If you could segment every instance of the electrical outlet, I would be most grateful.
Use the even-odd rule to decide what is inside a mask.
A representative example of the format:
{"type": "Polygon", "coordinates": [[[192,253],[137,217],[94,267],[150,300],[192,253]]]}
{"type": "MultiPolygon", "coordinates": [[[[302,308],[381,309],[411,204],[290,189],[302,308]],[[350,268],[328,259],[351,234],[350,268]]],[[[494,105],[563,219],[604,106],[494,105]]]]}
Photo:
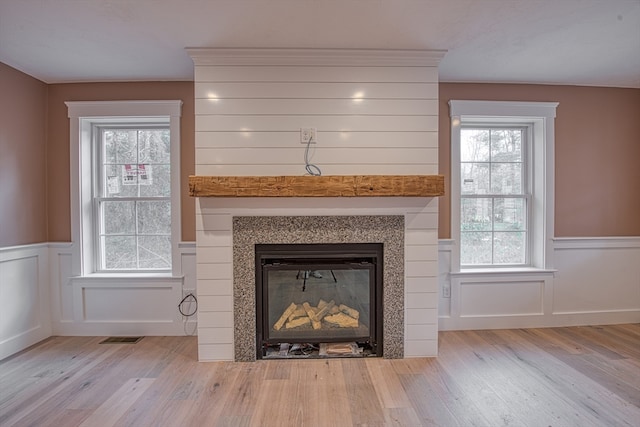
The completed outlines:
{"type": "Polygon", "coordinates": [[[300,128],[300,142],[306,144],[311,140],[311,143],[316,143],[317,141],[317,129],[315,128],[300,128]]]}
{"type": "Polygon", "coordinates": [[[449,284],[444,284],[442,290],[442,297],[445,298],[450,298],[451,296],[451,289],[449,284]]]}

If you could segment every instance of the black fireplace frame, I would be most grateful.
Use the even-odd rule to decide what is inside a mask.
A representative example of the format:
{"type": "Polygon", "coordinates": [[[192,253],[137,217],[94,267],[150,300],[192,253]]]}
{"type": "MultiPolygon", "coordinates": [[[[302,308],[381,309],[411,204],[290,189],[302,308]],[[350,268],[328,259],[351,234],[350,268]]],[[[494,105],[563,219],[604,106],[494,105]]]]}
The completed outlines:
{"type": "MultiPolygon", "coordinates": [[[[337,270],[347,268],[352,264],[365,263],[372,263],[373,277],[370,281],[369,300],[370,306],[369,335],[348,340],[368,345],[371,350],[371,355],[383,357],[383,285],[384,243],[320,243],[318,244],[255,244],[256,339],[257,359],[263,359],[267,346],[278,344],[278,340],[268,338],[268,331],[269,325],[267,309],[267,291],[264,285],[264,274],[270,268],[278,268],[282,266],[288,269],[296,269],[302,271],[318,269],[320,265],[324,270],[332,268],[337,270]]],[[[344,341],[344,339],[327,339],[323,338],[321,342],[331,342],[344,341]]],[[[288,342],[309,342],[303,338],[302,340],[288,340],[288,342]]]]}

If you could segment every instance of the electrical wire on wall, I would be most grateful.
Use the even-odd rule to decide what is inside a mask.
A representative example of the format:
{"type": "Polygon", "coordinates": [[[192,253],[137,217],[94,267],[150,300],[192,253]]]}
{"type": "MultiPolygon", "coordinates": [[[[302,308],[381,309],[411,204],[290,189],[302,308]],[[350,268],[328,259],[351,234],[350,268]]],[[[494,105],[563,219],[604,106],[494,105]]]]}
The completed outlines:
{"type": "Polygon", "coordinates": [[[178,309],[180,313],[183,317],[183,323],[185,335],[190,336],[196,335],[197,328],[197,324],[195,321],[193,324],[193,331],[189,332],[187,328],[189,317],[193,316],[197,313],[198,305],[197,299],[193,293],[189,293],[182,299],[178,305],[178,309]]]}
{"type": "Polygon", "coordinates": [[[311,136],[310,136],[307,142],[304,158],[305,162],[305,168],[308,174],[315,176],[320,176],[322,173],[319,167],[314,164],[310,163],[309,158],[309,153],[310,147],[313,141],[313,137],[311,136]]]}

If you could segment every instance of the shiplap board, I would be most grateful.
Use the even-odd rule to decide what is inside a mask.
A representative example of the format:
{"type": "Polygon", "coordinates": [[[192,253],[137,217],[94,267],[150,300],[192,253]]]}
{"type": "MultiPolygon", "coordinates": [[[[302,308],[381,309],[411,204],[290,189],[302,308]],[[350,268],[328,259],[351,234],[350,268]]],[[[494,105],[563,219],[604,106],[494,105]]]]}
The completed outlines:
{"type": "Polygon", "coordinates": [[[411,293],[407,293],[407,297],[405,303],[406,309],[427,308],[437,308],[437,300],[438,296],[436,292],[421,292],[419,293],[413,292],[411,293]]]}
{"type": "Polygon", "coordinates": [[[198,356],[200,361],[222,361],[233,360],[234,351],[233,348],[233,344],[227,343],[221,344],[200,344],[198,348],[198,356]]]}
{"type": "Polygon", "coordinates": [[[334,82],[330,83],[296,82],[236,82],[232,83],[214,82],[201,82],[196,79],[194,86],[196,99],[238,99],[249,98],[253,99],[266,98],[335,99],[352,99],[356,97],[367,99],[438,99],[438,83],[380,83],[360,82],[354,83],[334,82]]]}
{"type": "Polygon", "coordinates": [[[200,310],[205,311],[228,311],[229,307],[233,307],[233,297],[230,295],[225,296],[219,295],[201,295],[198,300],[198,306],[200,310]]]}
{"type": "Polygon", "coordinates": [[[405,293],[409,294],[412,293],[437,292],[438,288],[437,277],[406,277],[405,280],[405,293]]]}
{"type": "MultiPolygon", "coordinates": [[[[438,173],[438,165],[416,164],[367,164],[349,163],[337,165],[333,164],[325,165],[315,161],[311,161],[320,167],[323,175],[371,175],[375,174],[386,175],[430,175],[438,173]]],[[[287,165],[283,164],[246,165],[228,165],[196,164],[196,175],[227,176],[246,176],[269,175],[303,175],[307,174],[303,159],[300,159],[300,163],[287,165]]]]}
{"type": "MultiPolygon", "coordinates": [[[[422,132],[356,132],[318,131],[316,148],[383,148],[387,147],[396,148],[438,148],[438,135],[436,131],[422,132]]],[[[262,132],[232,131],[211,132],[197,131],[195,137],[195,148],[239,148],[243,147],[254,148],[297,148],[301,146],[299,128],[287,131],[262,132]]]]}
{"type": "MultiPolygon", "coordinates": [[[[217,295],[232,295],[233,291],[233,279],[206,279],[198,278],[197,285],[198,296],[217,295]]],[[[230,251],[227,252],[231,253],[230,251]]]]}
{"type": "Polygon", "coordinates": [[[197,99],[194,106],[200,115],[232,114],[239,115],[357,115],[415,115],[419,114],[428,115],[438,108],[438,100],[410,100],[368,99],[197,99]]]}
{"type": "Polygon", "coordinates": [[[224,328],[233,328],[233,311],[220,311],[214,312],[198,311],[198,324],[199,328],[211,327],[224,328]]]}
{"type": "Polygon", "coordinates": [[[427,245],[405,245],[405,261],[438,261],[438,244],[429,244],[427,245]]]}
{"type": "Polygon", "coordinates": [[[430,83],[438,81],[438,67],[401,67],[387,66],[381,67],[369,66],[253,66],[195,66],[195,81],[212,83],[219,82],[348,82],[356,83],[365,82],[375,82],[430,83]]]}
{"type": "Polygon", "coordinates": [[[198,279],[232,279],[233,275],[232,270],[232,263],[203,263],[199,261],[198,262],[196,267],[197,271],[197,275],[198,279]]]}
{"type": "Polygon", "coordinates": [[[433,356],[437,356],[438,348],[438,343],[437,339],[433,339],[429,340],[407,340],[405,343],[405,349],[404,353],[406,358],[418,357],[433,356]]]}
{"type": "Polygon", "coordinates": [[[198,338],[204,343],[233,343],[233,328],[229,327],[222,327],[218,328],[200,328],[198,332],[198,338]]]}
{"type": "MultiPolygon", "coordinates": [[[[312,162],[325,165],[330,164],[351,164],[355,163],[374,164],[433,164],[434,153],[437,157],[437,148],[384,148],[370,149],[348,148],[312,148],[309,152],[309,158],[312,162]]],[[[305,154],[305,147],[291,148],[201,148],[197,150],[197,164],[206,164],[243,165],[276,164],[300,164],[305,154]]]]}
{"type": "Polygon", "coordinates": [[[377,115],[289,115],[285,116],[273,115],[196,115],[196,131],[289,131],[307,127],[317,128],[318,132],[333,131],[377,131],[381,132],[428,131],[437,131],[438,127],[437,111],[433,115],[411,115],[399,116],[377,115]]]}

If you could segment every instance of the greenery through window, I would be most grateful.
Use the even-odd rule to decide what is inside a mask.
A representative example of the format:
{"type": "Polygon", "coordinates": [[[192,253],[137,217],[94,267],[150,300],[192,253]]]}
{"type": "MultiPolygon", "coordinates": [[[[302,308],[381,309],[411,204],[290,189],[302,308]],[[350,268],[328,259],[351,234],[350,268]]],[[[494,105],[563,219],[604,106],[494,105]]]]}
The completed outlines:
{"type": "Polygon", "coordinates": [[[527,182],[526,145],[527,133],[525,127],[497,127],[465,126],[461,129],[460,142],[460,198],[460,264],[465,266],[502,265],[523,265],[528,263],[528,210],[529,194],[527,182]]]}
{"type": "Polygon", "coordinates": [[[97,265],[99,270],[162,270],[171,269],[172,246],[171,239],[170,131],[168,126],[137,127],[111,126],[96,126],[97,141],[96,178],[94,205],[96,220],[97,265]]]}

